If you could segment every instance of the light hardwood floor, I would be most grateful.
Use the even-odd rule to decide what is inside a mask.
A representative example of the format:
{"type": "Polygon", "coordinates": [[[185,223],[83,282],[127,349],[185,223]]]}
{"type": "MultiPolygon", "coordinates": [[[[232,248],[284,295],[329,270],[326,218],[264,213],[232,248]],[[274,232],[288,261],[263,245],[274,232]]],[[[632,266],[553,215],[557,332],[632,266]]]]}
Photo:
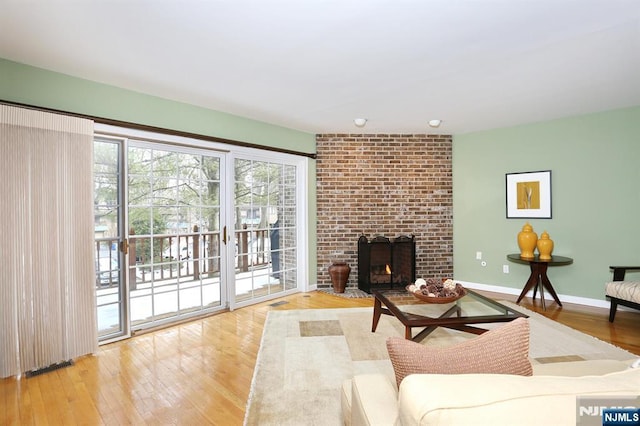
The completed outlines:
{"type": "MultiPolygon", "coordinates": [[[[76,360],[75,365],[30,378],[0,380],[0,424],[5,425],[169,425],[241,425],[266,316],[270,310],[307,309],[373,306],[372,299],[349,299],[319,292],[297,294],[231,312],[227,312],[138,336],[127,340],[102,346],[97,354],[76,360]]],[[[526,297],[520,305],[567,325],[640,355],[640,311],[620,311],[613,326],[609,323],[607,310],[566,304],[562,309],[551,303],[546,312],[526,297]]],[[[497,299],[515,301],[515,296],[484,293],[497,299]]]]}

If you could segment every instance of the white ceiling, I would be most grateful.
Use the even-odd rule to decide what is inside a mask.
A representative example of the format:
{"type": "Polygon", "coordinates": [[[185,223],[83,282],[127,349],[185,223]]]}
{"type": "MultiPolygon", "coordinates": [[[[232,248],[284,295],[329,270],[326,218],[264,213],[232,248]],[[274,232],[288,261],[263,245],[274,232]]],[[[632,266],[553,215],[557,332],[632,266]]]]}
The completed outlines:
{"type": "Polygon", "coordinates": [[[218,110],[312,133],[345,132],[431,133],[426,121],[435,118],[444,120],[438,132],[455,134],[640,105],[640,0],[176,0],[0,0],[0,57],[128,89],[218,110]],[[358,116],[370,119],[363,131],[355,127],[352,120],[358,116]]]}

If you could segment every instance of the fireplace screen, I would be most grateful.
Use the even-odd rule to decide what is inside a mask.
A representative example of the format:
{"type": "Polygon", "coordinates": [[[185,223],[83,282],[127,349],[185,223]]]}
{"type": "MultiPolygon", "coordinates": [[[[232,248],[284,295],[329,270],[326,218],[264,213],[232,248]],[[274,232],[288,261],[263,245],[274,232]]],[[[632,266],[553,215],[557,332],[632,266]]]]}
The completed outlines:
{"type": "Polygon", "coordinates": [[[414,236],[400,236],[392,240],[385,237],[379,236],[369,240],[366,236],[361,236],[358,241],[358,288],[369,293],[374,289],[384,289],[403,288],[415,281],[415,243],[414,236]]]}

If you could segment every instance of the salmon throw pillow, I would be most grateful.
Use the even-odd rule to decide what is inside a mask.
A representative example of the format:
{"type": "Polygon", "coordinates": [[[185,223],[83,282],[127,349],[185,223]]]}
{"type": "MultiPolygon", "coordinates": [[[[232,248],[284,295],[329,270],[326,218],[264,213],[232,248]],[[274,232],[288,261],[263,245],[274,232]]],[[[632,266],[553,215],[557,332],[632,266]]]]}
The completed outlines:
{"type": "Polygon", "coordinates": [[[495,329],[490,330],[470,340],[447,347],[428,347],[403,338],[395,337],[388,338],[386,342],[388,353],[394,369],[397,385],[409,374],[511,374],[527,376],[532,375],[532,368],[529,358],[529,324],[527,318],[518,318],[495,329]]]}

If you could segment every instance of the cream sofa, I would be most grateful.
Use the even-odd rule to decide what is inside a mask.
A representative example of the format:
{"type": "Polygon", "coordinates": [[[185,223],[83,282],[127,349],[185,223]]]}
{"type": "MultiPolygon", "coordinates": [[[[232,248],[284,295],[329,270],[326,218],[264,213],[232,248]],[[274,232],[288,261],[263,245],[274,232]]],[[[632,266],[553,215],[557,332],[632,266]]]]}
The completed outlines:
{"type": "Polygon", "coordinates": [[[428,374],[413,374],[405,378],[401,383],[399,391],[394,377],[384,374],[362,374],[344,382],[341,393],[344,424],[356,426],[369,425],[480,425],[541,425],[545,424],[564,425],[576,425],[576,396],[615,395],[640,395],[640,368],[630,368],[633,361],[599,360],[590,360],[533,365],[533,376],[494,374],[460,374],[450,375],[428,374]]]}

